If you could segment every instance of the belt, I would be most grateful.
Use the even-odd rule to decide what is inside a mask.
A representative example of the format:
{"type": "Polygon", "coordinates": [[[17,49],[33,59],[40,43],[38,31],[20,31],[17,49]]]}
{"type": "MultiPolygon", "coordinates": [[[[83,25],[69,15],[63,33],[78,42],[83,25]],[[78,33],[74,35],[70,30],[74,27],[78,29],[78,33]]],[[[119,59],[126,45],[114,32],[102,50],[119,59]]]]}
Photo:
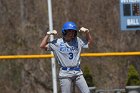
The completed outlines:
{"type": "Polygon", "coordinates": [[[62,70],[72,71],[70,70],[80,71],[80,67],[62,67],[62,70]]]}

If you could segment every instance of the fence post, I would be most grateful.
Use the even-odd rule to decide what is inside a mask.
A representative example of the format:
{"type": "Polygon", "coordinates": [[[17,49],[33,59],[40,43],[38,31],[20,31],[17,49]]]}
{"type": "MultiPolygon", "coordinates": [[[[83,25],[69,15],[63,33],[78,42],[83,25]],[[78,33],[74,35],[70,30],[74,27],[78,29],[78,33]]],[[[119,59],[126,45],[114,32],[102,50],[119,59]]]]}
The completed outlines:
{"type": "Polygon", "coordinates": [[[140,86],[126,86],[126,93],[140,93],[140,86]]]}
{"type": "Polygon", "coordinates": [[[89,87],[90,93],[95,93],[96,89],[96,87],[89,87]]]}
{"type": "Polygon", "coordinates": [[[104,93],[104,90],[100,89],[101,90],[97,90],[96,93],[104,93]]]}
{"type": "Polygon", "coordinates": [[[114,89],[114,93],[121,93],[121,90],[119,89],[114,89]]]}

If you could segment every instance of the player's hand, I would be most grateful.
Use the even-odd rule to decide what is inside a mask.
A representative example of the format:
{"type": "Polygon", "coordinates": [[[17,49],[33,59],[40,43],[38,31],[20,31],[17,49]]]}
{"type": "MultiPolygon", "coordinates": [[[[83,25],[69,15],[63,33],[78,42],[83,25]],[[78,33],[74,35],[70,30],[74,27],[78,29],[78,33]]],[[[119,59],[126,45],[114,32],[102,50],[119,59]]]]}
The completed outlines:
{"type": "Polygon", "coordinates": [[[57,35],[57,31],[55,30],[51,31],[53,32],[49,31],[48,30],[47,35],[57,35]]]}
{"type": "Polygon", "coordinates": [[[87,28],[83,27],[81,27],[79,31],[80,32],[89,32],[89,30],[87,28]]]}

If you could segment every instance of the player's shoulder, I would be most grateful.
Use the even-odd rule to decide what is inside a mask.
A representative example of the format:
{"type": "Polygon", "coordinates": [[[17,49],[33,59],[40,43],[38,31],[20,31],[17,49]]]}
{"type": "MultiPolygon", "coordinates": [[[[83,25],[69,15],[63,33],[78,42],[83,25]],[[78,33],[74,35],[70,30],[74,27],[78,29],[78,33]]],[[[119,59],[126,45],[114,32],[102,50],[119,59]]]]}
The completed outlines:
{"type": "Polygon", "coordinates": [[[57,43],[59,43],[63,42],[63,39],[62,38],[58,38],[57,41],[57,43]]]}
{"type": "Polygon", "coordinates": [[[83,40],[79,37],[75,38],[78,40],[76,41],[80,41],[83,40]]]}
{"type": "Polygon", "coordinates": [[[63,39],[62,38],[59,38],[55,39],[51,42],[54,43],[59,43],[63,41],[63,39]]]}
{"type": "Polygon", "coordinates": [[[58,40],[57,38],[58,42],[63,41],[63,38],[58,38],[58,40]]]}
{"type": "Polygon", "coordinates": [[[77,39],[80,39],[80,37],[77,37],[77,39]]]}

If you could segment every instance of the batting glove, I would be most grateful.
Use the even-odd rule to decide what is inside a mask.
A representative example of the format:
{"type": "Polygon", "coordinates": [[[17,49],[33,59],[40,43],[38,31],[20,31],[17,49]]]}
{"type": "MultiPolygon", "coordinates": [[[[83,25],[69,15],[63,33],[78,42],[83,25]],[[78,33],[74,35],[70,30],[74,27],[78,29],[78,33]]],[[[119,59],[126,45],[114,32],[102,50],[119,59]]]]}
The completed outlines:
{"type": "Polygon", "coordinates": [[[81,27],[79,31],[80,32],[89,32],[89,30],[87,28],[81,27]]]}
{"type": "Polygon", "coordinates": [[[53,32],[49,31],[48,30],[47,35],[56,35],[57,33],[57,31],[55,30],[51,31],[53,32]]]}

